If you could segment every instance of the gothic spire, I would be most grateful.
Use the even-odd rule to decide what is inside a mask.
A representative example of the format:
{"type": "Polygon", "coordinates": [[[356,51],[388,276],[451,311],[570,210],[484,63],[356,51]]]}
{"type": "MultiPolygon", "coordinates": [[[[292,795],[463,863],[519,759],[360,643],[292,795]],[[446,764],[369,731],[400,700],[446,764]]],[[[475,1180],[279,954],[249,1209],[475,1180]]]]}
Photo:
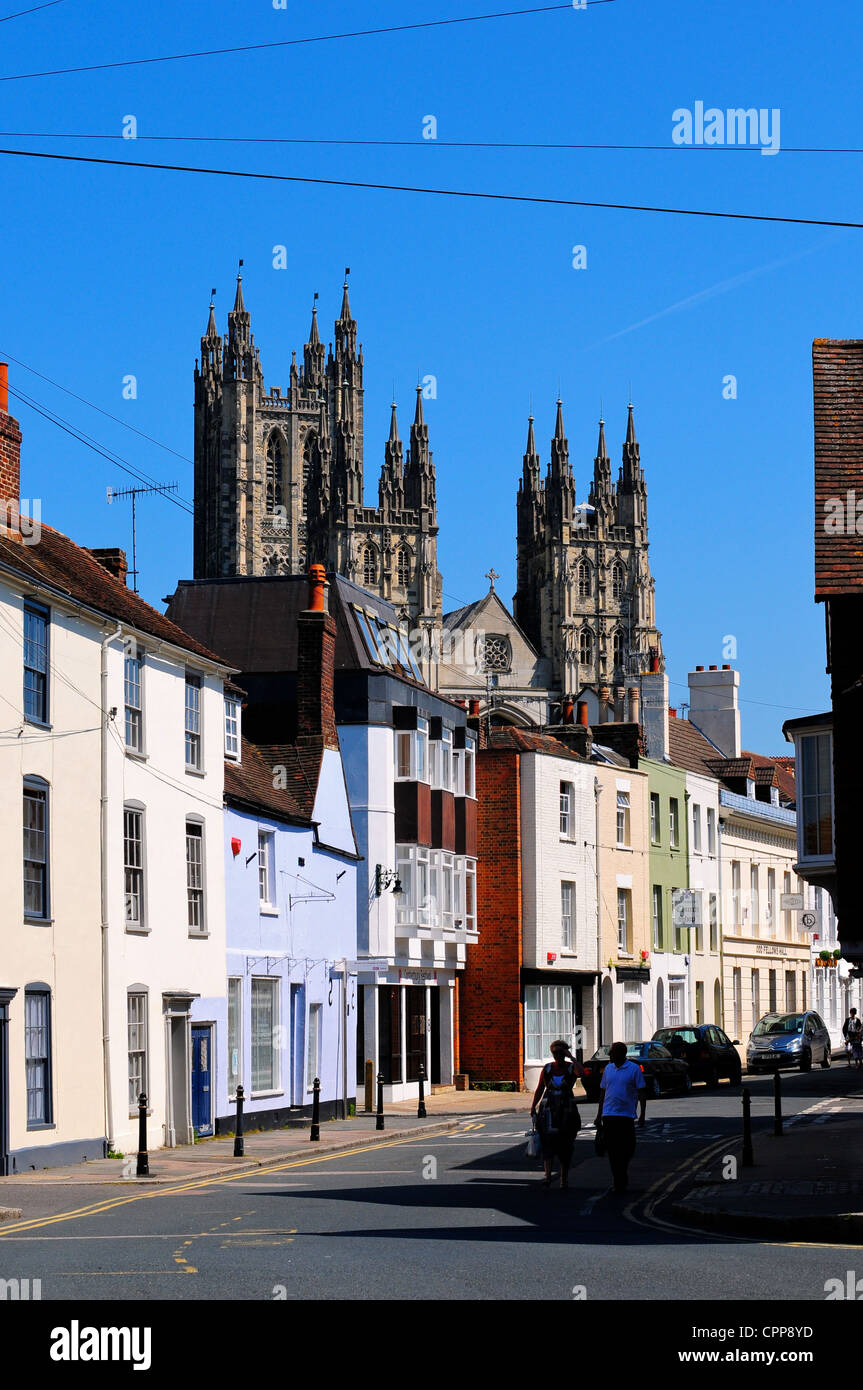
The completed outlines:
{"type": "Polygon", "coordinates": [[[562,401],[558,397],[555,430],[551,448],[551,457],[549,467],[549,478],[555,480],[572,479],[572,475],[569,460],[569,447],[564,428],[562,413],[562,401]]]}
{"type": "Polygon", "coordinates": [[[321,346],[318,328],[317,317],[317,309],[315,304],[312,311],[312,319],[309,340],[309,346],[321,346]]]}
{"type": "Polygon", "coordinates": [[[387,507],[392,511],[401,511],[404,507],[404,488],[403,447],[399,437],[396,402],[391,404],[391,416],[389,437],[385,447],[385,460],[382,468],[379,486],[380,504],[382,508],[387,507]]]}
{"type": "Polygon", "coordinates": [[[626,439],[626,444],[636,444],[633,410],[633,406],[631,401],[628,406],[628,417],[626,439]]]}
{"type": "Polygon", "coordinates": [[[603,504],[612,503],[614,491],[611,476],[611,464],[607,449],[604,424],[602,417],[599,422],[599,435],[596,455],[594,461],[593,484],[590,493],[590,504],[595,508],[604,510],[603,504]]]}
{"type": "Polygon", "coordinates": [[[405,469],[405,506],[418,510],[425,507],[435,509],[435,472],[429,447],[428,427],[424,419],[422,403],[422,385],[416,385],[417,396],[414,421],[410,430],[410,447],[405,469]]]}
{"type": "Polygon", "coordinates": [[[209,306],[209,317],[205,337],[205,341],[212,342],[218,339],[219,335],[215,319],[214,308],[214,300],[211,298],[209,306]]]}
{"type": "Polygon", "coordinates": [[[335,323],[335,357],[337,362],[346,359],[355,359],[357,355],[357,324],[352,315],[349,299],[348,286],[349,267],[346,267],[341,310],[339,319],[335,323]]]}
{"type": "Polygon", "coordinates": [[[527,490],[538,491],[540,487],[540,472],[541,466],[534,433],[534,418],[531,413],[528,422],[528,432],[526,450],[523,459],[523,485],[527,490]]]}
{"type": "Polygon", "coordinates": [[[317,293],[315,293],[313,305],[311,325],[309,339],[304,348],[304,386],[309,387],[319,387],[323,381],[324,363],[324,348],[320,339],[317,320],[317,293]]]}
{"type": "Polygon", "coordinates": [[[397,414],[397,406],[394,400],[391,406],[391,416],[389,440],[389,444],[391,445],[400,443],[398,431],[397,414]]]}
{"type": "Polygon", "coordinates": [[[628,415],[626,437],[622,451],[622,464],[619,474],[617,493],[618,515],[618,524],[637,527],[646,526],[646,487],[644,473],[640,463],[640,447],[636,439],[632,403],[628,407],[628,415]]]}

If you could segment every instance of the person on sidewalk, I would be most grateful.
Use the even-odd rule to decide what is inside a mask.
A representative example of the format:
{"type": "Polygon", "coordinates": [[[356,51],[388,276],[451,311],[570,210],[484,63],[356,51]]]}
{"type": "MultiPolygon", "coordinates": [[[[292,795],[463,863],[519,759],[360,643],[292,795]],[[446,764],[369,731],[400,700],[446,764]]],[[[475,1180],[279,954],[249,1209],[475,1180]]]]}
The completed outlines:
{"type": "Polygon", "coordinates": [[[628,1167],[635,1150],[636,1115],[640,1107],[638,1127],[644,1127],[647,1095],[643,1073],[637,1064],[627,1059],[627,1048],[624,1042],[614,1042],[610,1050],[610,1061],[603,1071],[596,1127],[606,1149],[612,1173],[615,1194],[625,1192],[628,1185],[628,1167]]]}
{"type": "Polygon", "coordinates": [[[849,1067],[856,1061],[858,1068],[863,1062],[863,1021],[858,1016],[856,1007],[852,1007],[848,1017],[843,1024],[842,1031],[845,1041],[849,1067]]]}
{"type": "Polygon", "coordinates": [[[550,1051],[554,1060],[543,1068],[532,1102],[531,1116],[537,1123],[541,1141],[545,1172],[544,1185],[551,1185],[553,1160],[557,1157],[560,1164],[560,1188],[566,1189],[575,1140],[580,1128],[580,1116],[573,1092],[576,1082],[584,1073],[581,1065],[571,1052],[568,1043],[562,1040],[551,1043],[550,1051]]]}

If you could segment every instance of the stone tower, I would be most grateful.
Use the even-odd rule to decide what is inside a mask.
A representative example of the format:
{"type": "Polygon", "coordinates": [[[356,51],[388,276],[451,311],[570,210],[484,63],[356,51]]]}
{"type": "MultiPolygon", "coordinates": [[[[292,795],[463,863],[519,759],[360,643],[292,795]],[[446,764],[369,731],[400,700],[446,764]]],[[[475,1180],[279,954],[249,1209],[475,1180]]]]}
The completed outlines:
{"type": "Polygon", "coordinates": [[[240,273],[226,338],[219,335],[212,303],[195,376],[195,478],[194,575],[199,578],[303,572],[317,561],[395,604],[413,628],[439,626],[441,619],[441,578],[437,568],[436,480],[419,386],[406,459],[399,433],[394,403],[380,476],[378,507],[364,506],[363,451],[364,424],[363,356],[350,306],[346,273],[340,314],[334,325],[334,342],[326,353],[319,334],[316,304],[300,367],[293,353],[287,393],[275,387],[267,391],[245,304],[240,273]]]}
{"type": "Polygon", "coordinates": [[[651,668],[652,658],[663,669],[661,637],[655,625],[654,583],[648,561],[646,488],[630,403],[619,481],[613,484],[602,419],[588,503],[577,505],[575,484],[563,422],[562,405],[558,399],[556,423],[545,480],[535,442],[533,417],[529,419],[527,444],[517,499],[517,587],[514,616],[537,650],[551,660],[553,685],[557,695],[574,697],[587,687],[598,690],[629,685],[636,675],[651,668]]]}

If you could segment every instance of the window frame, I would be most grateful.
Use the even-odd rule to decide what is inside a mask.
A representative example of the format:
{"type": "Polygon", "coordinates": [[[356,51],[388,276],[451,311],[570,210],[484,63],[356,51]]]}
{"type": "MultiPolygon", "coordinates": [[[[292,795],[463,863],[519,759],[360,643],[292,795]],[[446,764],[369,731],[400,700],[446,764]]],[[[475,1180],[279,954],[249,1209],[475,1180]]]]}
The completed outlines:
{"type": "Polygon", "coordinates": [[[41,982],[34,982],[24,987],[24,1055],[25,1069],[26,1131],[42,1130],[54,1127],[53,1069],[52,1062],[52,1000],[50,986],[41,982]],[[38,1055],[31,1053],[33,1034],[44,1033],[44,1051],[38,1055]],[[31,1021],[31,1005],[39,1000],[45,1015],[36,1022],[31,1021]],[[41,1097],[41,1115],[31,1115],[31,1098],[34,1094],[41,1097]],[[41,1086],[31,1085],[32,1067],[40,1068],[41,1086]]]}
{"type": "Polygon", "coordinates": [[[680,830],[679,799],[675,797],[669,797],[669,821],[670,849],[680,849],[680,830]]]}
{"type": "Polygon", "coordinates": [[[252,975],[251,980],[251,1039],[252,1049],[251,1092],[252,1096],[263,1096],[275,1094],[281,1091],[281,1049],[275,1045],[279,1034],[281,1013],[281,975],[252,975]],[[271,1068],[269,1084],[259,1085],[261,1079],[260,1072],[256,1072],[256,1059],[263,1044],[256,1037],[256,996],[260,996],[262,992],[271,994],[272,1020],[269,1032],[269,1053],[271,1068]],[[266,990],[262,991],[262,986],[267,986],[266,990]]]}
{"type": "Polygon", "coordinates": [[[22,780],[22,832],[23,921],[41,924],[50,923],[52,919],[51,881],[50,786],[46,779],[33,775],[25,775],[22,780]],[[33,833],[42,835],[44,844],[44,859],[27,858],[27,836],[33,833]],[[27,909],[27,885],[38,881],[42,899],[42,911],[35,912],[27,909]],[[42,807],[42,827],[28,826],[27,806],[28,802],[42,807]],[[41,879],[27,879],[27,865],[41,865],[41,879]]]}
{"type": "Polygon", "coordinates": [[[320,1079],[322,1056],[323,1028],[323,1003],[315,1001],[309,1004],[307,1031],[306,1066],[306,1091],[313,1091],[313,1085],[315,1078],[320,1079]]]}
{"type": "Polygon", "coordinates": [[[560,837],[567,840],[572,840],[572,820],[574,793],[573,784],[560,780],[559,790],[560,837]]]}
{"type": "Polygon", "coordinates": [[[235,1099],[238,1086],[243,1084],[243,1041],[244,981],[242,976],[229,976],[227,980],[226,993],[226,1031],[227,1053],[226,1064],[228,1097],[235,1099]],[[231,1059],[232,1049],[236,1051],[238,1067],[234,1070],[231,1059]],[[232,1005],[232,994],[234,998],[232,1005]]]}
{"type": "Polygon", "coordinates": [[[185,824],[186,873],[188,934],[196,937],[208,935],[206,908],[206,869],[205,822],[197,817],[187,815],[185,824]],[[192,845],[196,842],[199,846],[197,864],[190,855],[190,833],[192,845]],[[195,875],[195,870],[200,881],[196,884],[190,881],[195,875]],[[192,921],[193,915],[198,917],[198,923],[192,921]],[[197,910],[193,913],[193,902],[197,910]]]}
{"type": "Polygon", "coordinates": [[[575,947],[575,937],[574,933],[575,917],[576,887],[575,882],[571,880],[561,880],[561,940],[563,949],[574,951],[575,947]]]}
{"type": "Polygon", "coordinates": [[[702,846],[701,827],[701,808],[700,804],[692,802],[692,848],[695,853],[701,853],[702,846]]]}
{"type": "Polygon", "coordinates": [[[40,604],[26,600],[23,606],[22,631],[22,649],[23,659],[22,682],[23,721],[45,728],[50,726],[51,610],[40,604]],[[39,692],[40,714],[28,713],[28,671],[36,678],[35,684],[30,687],[29,693],[39,692]],[[28,631],[28,619],[35,619],[44,625],[44,642],[34,643],[34,638],[28,631]],[[41,665],[28,660],[28,653],[32,654],[36,646],[41,653],[41,665]]]}
{"type": "Polygon", "coordinates": [[[241,761],[241,702],[237,696],[225,694],[224,698],[225,728],[224,755],[226,759],[233,761],[241,761]],[[232,707],[235,712],[232,716],[231,711],[232,707]]]}
{"type": "Polygon", "coordinates": [[[716,851],[716,817],[715,808],[707,807],[707,835],[708,855],[715,855],[716,851]]]}
{"type": "Polygon", "coordinates": [[[149,1037],[148,1014],[149,996],[148,991],[132,988],[127,991],[126,1031],[127,1035],[127,1079],[129,1087],[129,1117],[138,1116],[141,1093],[149,1097],[148,1083],[149,1061],[149,1037]],[[140,1085],[133,1097],[132,1089],[133,1083],[133,1056],[140,1059],[140,1085]],[[131,1044],[133,1040],[132,1033],[133,1028],[141,1030],[144,1045],[133,1048],[131,1044]],[[132,1001],[141,1001],[140,1018],[132,1019],[132,1001]]]}
{"type": "Polygon", "coordinates": [[[144,686],[145,654],[135,642],[134,651],[124,651],[124,731],[125,751],[130,754],[143,756],[145,752],[144,703],[144,686]],[[136,667],[136,678],[134,684],[137,691],[138,703],[134,705],[130,700],[130,688],[129,669],[131,663],[136,667]],[[129,739],[130,722],[134,724],[134,715],[137,715],[137,743],[129,739]]]}
{"type": "Polygon", "coordinates": [[[148,900],[146,881],[147,856],[146,835],[146,816],[144,807],[136,803],[125,803],[123,809],[124,924],[126,932],[141,933],[149,931],[147,920],[148,900]],[[137,918],[130,918],[129,913],[130,897],[138,896],[139,912],[137,918]],[[130,844],[136,844],[139,848],[139,863],[135,864],[131,862],[128,852],[130,844]],[[140,833],[134,837],[129,834],[130,825],[129,818],[135,818],[140,833]],[[130,885],[130,875],[134,875],[139,887],[136,895],[130,885]]]}
{"type": "Polygon", "coordinates": [[[185,677],[184,733],[185,737],[185,771],[194,774],[203,773],[203,679],[200,673],[186,670],[185,677]],[[190,702],[190,691],[198,691],[196,701],[190,702]],[[190,758],[190,752],[195,752],[195,758],[190,758]],[[197,727],[190,727],[191,723],[197,727]]]}
{"type": "Polygon", "coordinates": [[[548,1044],[561,1037],[572,1044],[574,1038],[575,1016],[572,986],[560,983],[524,985],[523,1010],[525,1063],[529,1065],[548,1061],[548,1044]],[[538,1039],[539,1056],[530,1056],[534,1038],[538,1039]]]}
{"type": "Polygon", "coordinates": [[[631,890],[625,888],[617,887],[617,935],[618,949],[621,953],[630,954],[631,926],[632,913],[631,904],[631,890]],[[621,906],[623,906],[623,914],[621,917],[621,906]]]}
{"type": "Polygon", "coordinates": [[[617,848],[631,848],[631,835],[630,831],[631,815],[631,804],[630,795],[628,791],[618,789],[616,793],[616,842],[617,848]]]}
{"type": "Polygon", "coordinates": [[[649,800],[650,822],[650,843],[655,846],[661,844],[660,819],[660,798],[658,793],[650,793],[649,800]]]}
{"type": "Polygon", "coordinates": [[[652,887],[652,928],[653,950],[662,952],[663,948],[663,886],[655,883],[652,887]]]}
{"type": "Polygon", "coordinates": [[[260,911],[271,914],[278,911],[275,860],[275,830],[258,825],[258,903],[260,911]],[[266,887],[267,897],[260,896],[263,886],[266,887]],[[265,851],[262,861],[262,847],[265,851]]]}

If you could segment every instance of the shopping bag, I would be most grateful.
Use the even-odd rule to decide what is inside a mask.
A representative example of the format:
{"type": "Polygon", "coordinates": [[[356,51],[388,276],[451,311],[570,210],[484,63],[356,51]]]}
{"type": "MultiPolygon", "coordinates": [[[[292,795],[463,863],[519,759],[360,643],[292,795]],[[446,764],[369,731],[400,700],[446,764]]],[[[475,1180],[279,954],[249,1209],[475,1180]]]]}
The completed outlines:
{"type": "Polygon", "coordinates": [[[534,1159],[540,1157],[542,1152],[540,1136],[535,1127],[526,1133],[527,1143],[526,1153],[528,1158],[534,1159]]]}

